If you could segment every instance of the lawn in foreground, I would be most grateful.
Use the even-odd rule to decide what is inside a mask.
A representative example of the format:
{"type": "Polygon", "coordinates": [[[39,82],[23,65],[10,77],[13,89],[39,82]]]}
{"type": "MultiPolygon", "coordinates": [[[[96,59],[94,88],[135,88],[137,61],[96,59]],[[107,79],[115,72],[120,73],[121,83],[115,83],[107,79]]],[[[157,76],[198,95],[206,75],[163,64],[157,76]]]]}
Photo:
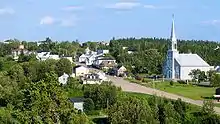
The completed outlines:
{"type": "Polygon", "coordinates": [[[211,98],[215,93],[215,89],[217,88],[207,87],[205,87],[193,85],[189,85],[185,84],[174,83],[174,84],[172,87],[169,82],[166,82],[162,83],[155,83],[155,88],[161,90],[171,93],[172,93],[186,97],[197,100],[202,100],[211,98]]]}

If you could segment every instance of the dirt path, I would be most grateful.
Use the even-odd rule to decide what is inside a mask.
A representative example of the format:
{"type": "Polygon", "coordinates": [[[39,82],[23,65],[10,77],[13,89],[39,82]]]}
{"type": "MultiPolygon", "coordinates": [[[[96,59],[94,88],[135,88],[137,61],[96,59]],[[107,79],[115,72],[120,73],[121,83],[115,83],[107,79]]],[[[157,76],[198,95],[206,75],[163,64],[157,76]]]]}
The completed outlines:
{"type": "MultiPolygon", "coordinates": [[[[167,98],[177,100],[179,97],[182,101],[196,105],[201,106],[203,105],[203,101],[199,100],[195,100],[181,96],[173,94],[158,90],[151,88],[145,87],[138,84],[132,83],[130,83],[130,82],[123,79],[124,78],[117,77],[107,76],[113,83],[115,85],[122,88],[123,91],[130,92],[142,93],[152,95],[154,95],[167,98]]],[[[220,114],[220,108],[216,107],[214,108],[217,113],[220,114]]]]}

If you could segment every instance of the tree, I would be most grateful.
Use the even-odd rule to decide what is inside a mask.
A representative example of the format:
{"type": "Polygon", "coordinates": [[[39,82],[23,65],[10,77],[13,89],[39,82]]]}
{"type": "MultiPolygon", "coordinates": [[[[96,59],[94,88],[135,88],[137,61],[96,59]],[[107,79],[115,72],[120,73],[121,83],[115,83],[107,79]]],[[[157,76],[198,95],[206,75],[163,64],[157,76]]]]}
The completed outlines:
{"type": "Polygon", "coordinates": [[[91,98],[93,101],[95,105],[95,109],[98,110],[103,108],[107,108],[108,106],[112,105],[116,102],[117,98],[117,90],[116,86],[114,86],[110,84],[104,84],[104,83],[100,85],[90,85],[84,88],[84,97],[87,98],[91,98]]]}
{"type": "Polygon", "coordinates": [[[201,70],[197,69],[192,70],[189,74],[192,78],[194,80],[198,80],[199,78],[200,73],[201,75],[201,70]]]}
{"type": "Polygon", "coordinates": [[[20,64],[16,64],[14,65],[10,68],[8,72],[8,76],[12,77],[10,78],[16,81],[21,83],[21,85],[25,82],[25,78],[26,79],[24,75],[24,71],[22,67],[23,66],[18,65],[20,64]]]}
{"type": "Polygon", "coordinates": [[[83,108],[85,113],[88,113],[92,111],[93,109],[94,111],[95,106],[94,108],[94,103],[92,99],[88,98],[84,101],[83,108]]]}
{"type": "Polygon", "coordinates": [[[71,63],[68,59],[64,58],[62,58],[57,62],[56,67],[56,71],[59,77],[60,76],[64,74],[64,73],[69,74],[73,73],[72,72],[72,67],[71,63]]]}
{"type": "Polygon", "coordinates": [[[138,98],[130,97],[125,97],[118,101],[117,102],[117,103],[111,106],[108,112],[108,115],[110,123],[117,124],[141,124],[148,123],[153,124],[158,123],[154,118],[152,114],[151,108],[149,106],[147,102],[147,101],[136,99],[138,98]]]}
{"type": "Polygon", "coordinates": [[[20,100],[19,100],[13,105],[17,108],[17,112],[14,113],[19,121],[22,123],[66,123],[75,122],[76,120],[80,120],[84,118],[85,122],[81,122],[83,123],[87,123],[86,116],[82,116],[75,111],[72,104],[68,99],[65,93],[57,80],[57,76],[53,73],[49,73],[51,74],[46,74],[46,78],[38,82],[26,83],[25,88],[21,90],[19,96],[20,100]]]}
{"type": "Polygon", "coordinates": [[[220,86],[220,74],[213,74],[210,80],[210,84],[215,87],[216,87],[220,86]]]}

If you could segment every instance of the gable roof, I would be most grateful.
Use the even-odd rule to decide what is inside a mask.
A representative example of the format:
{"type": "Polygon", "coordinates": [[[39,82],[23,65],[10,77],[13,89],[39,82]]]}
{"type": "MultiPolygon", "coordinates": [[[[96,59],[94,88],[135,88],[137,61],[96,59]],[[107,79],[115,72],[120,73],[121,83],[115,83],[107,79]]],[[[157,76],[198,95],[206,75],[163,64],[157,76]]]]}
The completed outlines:
{"type": "Polygon", "coordinates": [[[175,58],[176,60],[180,65],[180,66],[195,67],[209,67],[210,65],[202,59],[199,55],[195,54],[179,54],[178,57],[175,58]]]}
{"type": "Polygon", "coordinates": [[[83,102],[84,102],[85,98],[81,97],[77,97],[75,98],[69,98],[72,103],[83,102]]]}

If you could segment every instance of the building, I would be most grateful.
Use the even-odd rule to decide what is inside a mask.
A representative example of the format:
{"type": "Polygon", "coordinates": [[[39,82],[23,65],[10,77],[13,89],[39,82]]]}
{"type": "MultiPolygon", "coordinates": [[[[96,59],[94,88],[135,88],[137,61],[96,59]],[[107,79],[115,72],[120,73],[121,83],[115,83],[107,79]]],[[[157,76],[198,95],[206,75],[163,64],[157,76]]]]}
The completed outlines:
{"type": "Polygon", "coordinates": [[[27,51],[29,50],[25,49],[24,45],[20,44],[18,48],[17,49],[13,49],[12,52],[12,56],[15,61],[17,61],[20,55],[22,54],[26,55],[35,54],[35,52],[27,51]]]}
{"type": "Polygon", "coordinates": [[[122,76],[123,77],[127,75],[127,69],[123,66],[117,66],[119,67],[115,67],[111,70],[110,74],[118,76],[122,76]]]}
{"type": "Polygon", "coordinates": [[[82,66],[78,65],[80,66],[75,66],[73,69],[73,73],[74,73],[76,77],[83,76],[84,76],[84,75],[89,73],[89,69],[86,67],[82,66]]]}
{"type": "Polygon", "coordinates": [[[85,99],[86,98],[70,98],[70,100],[73,104],[75,109],[82,111],[83,111],[83,106],[85,99]]]}
{"type": "Polygon", "coordinates": [[[68,74],[64,73],[63,75],[58,78],[59,83],[63,84],[67,84],[67,83],[69,76],[68,74]]]}
{"type": "Polygon", "coordinates": [[[109,50],[97,50],[97,54],[104,54],[102,55],[106,54],[109,54],[109,50]]]}
{"type": "Polygon", "coordinates": [[[170,37],[171,42],[169,50],[167,51],[167,55],[166,59],[164,63],[163,70],[163,74],[165,78],[170,79],[189,80],[193,79],[192,78],[189,74],[192,70],[197,69],[207,72],[208,71],[211,69],[215,69],[206,62],[198,55],[189,53],[189,54],[186,53],[180,54],[177,48],[177,41],[175,33],[174,20],[173,18],[171,33],[171,39],[170,37]]]}
{"type": "Polygon", "coordinates": [[[44,61],[48,59],[52,59],[59,60],[60,59],[59,55],[51,54],[51,52],[41,52],[37,53],[37,54],[36,58],[41,61],[44,61]]]}
{"type": "Polygon", "coordinates": [[[98,57],[94,62],[94,66],[100,69],[107,69],[112,68],[117,65],[116,60],[110,57],[98,57]]]}
{"type": "Polygon", "coordinates": [[[83,84],[100,84],[105,81],[109,81],[107,77],[106,77],[104,73],[98,72],[99,73],[95,73],[87,74],[83,77],[81,79],[83,82],[83,84]]]}

